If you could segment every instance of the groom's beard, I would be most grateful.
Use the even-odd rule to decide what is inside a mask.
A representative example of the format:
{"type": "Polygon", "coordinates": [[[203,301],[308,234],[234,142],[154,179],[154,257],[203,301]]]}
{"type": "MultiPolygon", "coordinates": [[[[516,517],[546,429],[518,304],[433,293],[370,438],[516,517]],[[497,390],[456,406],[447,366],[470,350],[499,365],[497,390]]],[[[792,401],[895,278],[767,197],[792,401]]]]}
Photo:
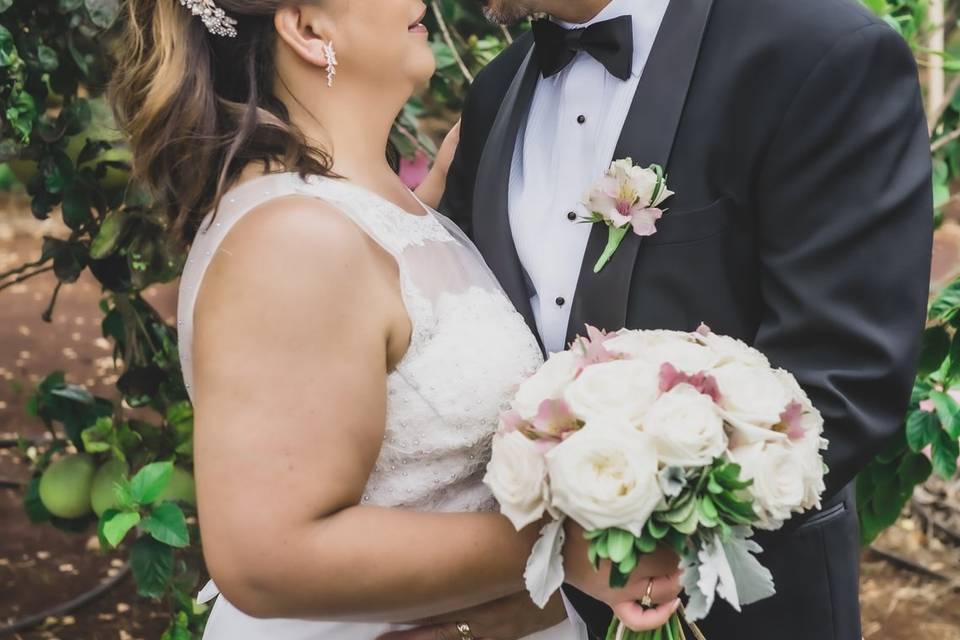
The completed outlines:
{"type": "Polygon", "coordinates": [[[488,20],[497,24],[508,26],[513,25],[531,16],[534,12],[528,5],[528,0],[484,0],[485,5],[483,11],[488,20]]]}

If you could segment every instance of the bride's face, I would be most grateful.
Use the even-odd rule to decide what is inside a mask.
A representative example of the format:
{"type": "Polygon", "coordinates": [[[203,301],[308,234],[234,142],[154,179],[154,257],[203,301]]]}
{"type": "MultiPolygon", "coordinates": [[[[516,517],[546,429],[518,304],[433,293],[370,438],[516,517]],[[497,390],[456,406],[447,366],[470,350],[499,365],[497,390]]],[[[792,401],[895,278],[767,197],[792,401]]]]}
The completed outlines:
{"type": "Polygon", "coordinates": [[[383,88],[400,83],[418,86],[427,82],[435,70],[435,60],[428,42],[428,32],[421,22],[426,14],[426,6],[422,0],[325,0],[319,5],[327,11],[335,32],[334,44],[339,62],[338,72],[342,74],[357,74],[357,78],[367,80],[383,88]]]}

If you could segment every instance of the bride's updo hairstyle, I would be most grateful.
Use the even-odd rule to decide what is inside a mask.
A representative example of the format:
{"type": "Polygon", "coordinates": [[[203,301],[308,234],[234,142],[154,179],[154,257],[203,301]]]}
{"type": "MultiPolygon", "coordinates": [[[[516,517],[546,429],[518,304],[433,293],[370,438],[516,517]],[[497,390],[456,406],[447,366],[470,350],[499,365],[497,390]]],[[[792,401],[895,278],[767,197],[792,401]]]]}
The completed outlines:
{"type": "Polygon", "coordinates": [[[292,124],[287,109],[274,93],[276,32],[273,15],[285,3],[281,0],[216,0],[215,5],[236,21],[234,37],[215,34],[179,0],[128,0],[122,45],[117,52],[118,63],[108,93],[118,123],[129,135],[134,157],[133,176],[147,188],[169,220],[174,242],[189,245],[204,215],[211,210],[242,169],[251,161],[271,162],[305,175],[329,175],[332,161],[328,153],[309,144],[302,132],[292,124]]]}

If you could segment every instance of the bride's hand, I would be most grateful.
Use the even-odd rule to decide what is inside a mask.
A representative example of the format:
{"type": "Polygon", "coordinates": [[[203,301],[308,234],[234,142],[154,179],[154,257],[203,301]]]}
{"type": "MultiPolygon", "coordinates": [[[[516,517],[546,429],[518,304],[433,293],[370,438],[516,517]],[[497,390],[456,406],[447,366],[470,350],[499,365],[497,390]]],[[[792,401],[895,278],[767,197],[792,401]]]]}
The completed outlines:
{"type": "Polygon", "coordinates": [[[453,161],[460,137],[460,122],[458,121],[445,138],[436,156],[433,166],[421,185],[415,191],[417,197],[432,208],[436,209],[443,194],[445,187],[448,170],[453,161]]]}
{"type": "Polygon", "coordinates": [[[476,639],[491,640],[515,640],[555,626],[566,618],[566,611],[559,593],[555,595],[543,610],[533,604],[528,593],[524,591],[492,602],[467,609],[410,623],[418,626],[412,629],[388,633],[380,636],[377,640],[443,640],[462,637],[456,623],[465,623],[469,625],[472,634],[476,639]]]}
{"type": "Polygon", "coordinates": [[[662,546],[652,553],[640,557],[627,585],[621,588],[611,588],[609,584],[610,562],[603,559],[598,571],[588,560],[589,543],[584,537],[584,529],[569,519],[565,523],[566,541],[563,551],[566,581],[596,599],[607,603],[624,625],[636,631],[657,629],[666,623],[679,605],[680,581],[679,558],[673,550],[662,546]],[[645,609],[639,604],[649,589],[652,602],[657,606],[645,609]]]}

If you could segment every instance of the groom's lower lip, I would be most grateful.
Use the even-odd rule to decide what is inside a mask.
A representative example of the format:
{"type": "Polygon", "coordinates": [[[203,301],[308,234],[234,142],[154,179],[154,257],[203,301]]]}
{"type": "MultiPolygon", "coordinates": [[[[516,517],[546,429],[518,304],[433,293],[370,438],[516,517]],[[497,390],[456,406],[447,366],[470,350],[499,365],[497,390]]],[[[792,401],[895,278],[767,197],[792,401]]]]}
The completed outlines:
{"type": "Polygon", "coordinates": [[[428,29],[422,24],[417,24],[408,28],[408,32],[413,33],[417,33],[428,34],[428,29]]]}

